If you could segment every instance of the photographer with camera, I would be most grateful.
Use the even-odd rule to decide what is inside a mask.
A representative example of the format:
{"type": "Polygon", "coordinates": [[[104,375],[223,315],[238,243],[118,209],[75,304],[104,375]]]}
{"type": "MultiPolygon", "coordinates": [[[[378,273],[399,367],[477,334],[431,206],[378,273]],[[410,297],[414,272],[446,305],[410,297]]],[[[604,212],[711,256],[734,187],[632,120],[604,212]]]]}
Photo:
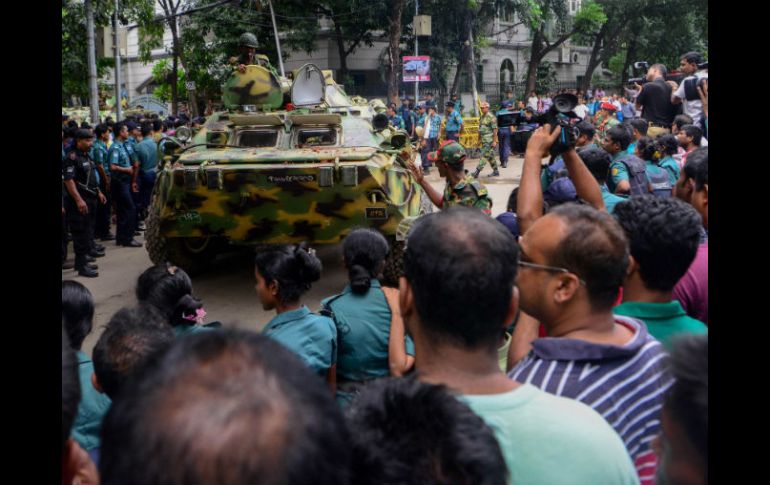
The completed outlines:
{"type": "Polygon", "coordinates": [[[693,119],[693,124],[698,125],[703,112],[703,106],[697,88],[703,86],[703,81],[708,79],[707,64],[699,52],[689,52],[682,55],[680,59],[680,70],[687,75],[673,92],[671,98],[672,103],[676,105],[683,103],[683,109],[684,113],[693,119]]]}
{"type": "Polygon", "coordinates": [[[637,83],[637,88],[641,88],[635,104],[637,109],[642,109],[641,117],[647,121],[649,126],[648,136],[654,138],[663,133],[669,133],[676,112],[675,107],[671,101],[672,87],[666,82],[667,70],[663,64],[654,64],[647,69],[646,82],[640,87],[637,83]]]}

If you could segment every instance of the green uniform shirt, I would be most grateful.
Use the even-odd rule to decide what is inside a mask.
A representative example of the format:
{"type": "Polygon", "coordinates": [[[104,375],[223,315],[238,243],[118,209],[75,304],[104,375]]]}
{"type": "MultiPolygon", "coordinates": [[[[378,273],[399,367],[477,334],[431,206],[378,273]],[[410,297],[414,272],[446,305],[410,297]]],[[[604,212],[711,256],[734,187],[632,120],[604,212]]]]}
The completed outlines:
{"type": "Polygon", "coordinates": [[[707,334],[707,326],[702,322],[690,317],[686,314],[679,301],[675,300],[667,303],[625,302],[613,309],[613,313],[623,316],[633,317],[643,321],[646,325],[650,334],[661,342],[667,350],[671,350],[671,340],[675,335],[684,333],[695,334],[707,334]]]}
{"type": "Polygon", "coordinates": [[[337,334],[333,321],[327,317],[311,313],[307,307],[303,305],[300,309],[285,312],[274,317],[263,329],[263,334],[272,338],[279,342],[299,356],[312,370],[320,374],[325,374],[330,367],[336,363],[337,334]]]}
{"type": "MultiPolygon", "coordinates": [[[[111,165],[116,165],[120,167],[128,168],[132,167],[132,161],[134,154],[133,150],[123,142],[116,140],[113,143],[108,152],[108,163],[111,165]]],[[[132,177],[129,173],[111,172],[111,177],[122,182],[130,182],[132,177]]]]}
{"type": "Polygon", "coordinates": [[[608,213],[613,213],[615,206],[620,202],[627,200],[627,199],[611,193],[608,188],[606,184],[601,184],[601,191],[603,200],[608,213]]]}
{"type": "Polygon", "coordinates": [[[75,440],[84,450],[89,451],[100,447],[100,431],[102,420],[111,406],[111,400],[104,394],[96,390],[92,384],[92,376],[94,369],[91,359],[82,351],[77,351],[81,398],[72,431],[72,436],[75,440]]]}
{"type": "Polygon", "coordinates": [[[547,485],[563,484],[578,485],[614,485],[639,484],[639,477],[622,440],[602,416],[592,409],[579,401],[549,394],[529,384],[523,384],[515,390],[500,394],[488,395],[467,395],[459,396],[494,432],[509,470],[509,484],[547,485]]]}
{"type": "Polygon", "coordinates": [[[140,162],[140,169],[145,172],[153,172],[156,170],[157,162],[157,150],[155,141],[151,138],[146,138],[134,147],[140,162]]]}
{"type": "Polygon", "coordinates": [[[488,215],[491,215],[492,202],[488,195],[487,189],[477,180],[470,175],[466,175],[465,179],[462,180],[452,187],[448,184],[446,185],[443,200],[443,208],[447,208],[456,205],[461,205],[479,208],[488,215]]]}
{"type": "Polygon", "coordinates": [[[674,188],[678,179],[680,175],[680,168],[676,161],[671,156],[667,156],[660,161],[659,166],[667,170],[669,174],[669,181],[674,188]]]}
{"type": "Polygon", "coordinates": [[[622,150],[612,156],[612,161],[609,168],[610,172],[610,178],[608,186],[613,193],[619,183],[624,180],[629,181],[627,166],[618,160],[628,155],[622,150]]]}
{"type": "Polygon", "coordinates": [[[490,144],[494,142],[494,132],[497,128],[497,121],[495,116],[489,112],[485,115],[482,115],[479,121],[479,133],[481,142],[490,144]]]}
{"type": "MultiPolygon", "coordinates": [[[[392,313],[378,280],[370,279],[371,287],[365,294],[360,295],[353,293],[349,285],[338,295],[323,300],[322,305],[331,310],[338,336],[337,375],[340,380],[361,381],[388,376],[390,372],[388,357],[389,351],[388,346],[392,313]]],[[[405,336],[406,354],[414,355],[414,344],[410,336],[405,336]]]]}

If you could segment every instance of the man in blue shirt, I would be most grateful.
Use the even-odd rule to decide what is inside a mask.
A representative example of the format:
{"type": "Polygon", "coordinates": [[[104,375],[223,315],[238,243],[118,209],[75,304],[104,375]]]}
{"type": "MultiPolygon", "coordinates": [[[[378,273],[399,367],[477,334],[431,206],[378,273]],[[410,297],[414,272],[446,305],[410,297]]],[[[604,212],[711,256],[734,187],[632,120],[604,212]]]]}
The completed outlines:
{"type": "Polygon", "coordinates": [[[455,109],[455,103],[449,100],[446,104],[446,119],[445,132],[447,140],[459,141],[459,136],[462,131],[463,125],[463,121],[461,116],[455,109]]]}
{"type": "Polygon", "coordinates": [[[427,129],[423,135],[421,157],[423,172],[427,174],[430,172],[430,162],[427,155],[432,152],[438,150],[438,139],[441,126],[441,117],[437,114],[435,106],[428,106],[428,115],[425,122],[427,129]]]}
{"type": "Polygon", "coordinates": [[[134,160],[138,163],[138,158],[132,148],[126,145],[128,134],[127,125],[118,122],[115,126],[116,137],[108,153],[108,161],[110,169],[112,195],[116,205],[117,225],[116,244],[120,246],[133,247],[139,247],[143,245],[133,238],[137,227],[136,210],[132,194],[138,192],[135,170],[133,166],[134,160]]]}
{"type": "Polygon", "coordinates": [[[142,127],[142,141],[135,148],[140,164],[138,177],[140,194],[140,203],[137,208],[138,216],[140,221],[145,219],[149,207],[152,192],[156,178],[157,154],[157,147],[154,138],[153,126],[149,123],[145,123],[142,127]]]}

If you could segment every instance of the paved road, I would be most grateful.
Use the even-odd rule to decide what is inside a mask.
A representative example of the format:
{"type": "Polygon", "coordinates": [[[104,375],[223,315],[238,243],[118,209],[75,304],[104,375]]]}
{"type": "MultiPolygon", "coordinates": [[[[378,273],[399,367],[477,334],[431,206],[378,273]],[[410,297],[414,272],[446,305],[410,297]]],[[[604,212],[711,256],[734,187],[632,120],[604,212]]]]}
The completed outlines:
{"type": "MultiPolygon", "coordinates": [[[[253,256],[250,251],[222,255],[211,270],[204,274],[193,278],[194,294],[203,300],[208,314],[207,321],[220,320],[226,326],[259,331],[275,314],[263,310],[254,290],[253,256]]],[[[131,248],[117,247],[111,242],[107,242],[106,256],[97,260],[100,276],[96,278],[80,278],[73,270],[62,271],[62,279],[74,279],[86,285],[93,294],[96,308],[94,330],[85,341],[83,350],[90,354],[103,328],[113,314],[122,307],[135,305],[134,286],[139,275],[152,264],[144,248],[131,248]]],[[[342,263],[341,245],[317,246],[317,253],[323,264],[324,269],[322,277],[304,297],[303,302],[312,310],[318,310],[322,299],[341,291],[348,282],[342,263]]],[[[488,178],[491,169],[487,166],[482,172],[480,179],[487,187],[493,202],[493,216],[504,212],[509,194],[519,183],[523,159],[512,158],[507,168],[501,169],[502,177],[488,178]]],[[[443,190],[444,183],[435,167],[427,177],[436,190],[443,190]]],[[[468,160],[465,168],[473,173],[478,160],[468,160]]],[[[71,243],[68,256],[73,257],[71,243]]],[[[143,237],[136,238],[143,243],[143,237]]]]}

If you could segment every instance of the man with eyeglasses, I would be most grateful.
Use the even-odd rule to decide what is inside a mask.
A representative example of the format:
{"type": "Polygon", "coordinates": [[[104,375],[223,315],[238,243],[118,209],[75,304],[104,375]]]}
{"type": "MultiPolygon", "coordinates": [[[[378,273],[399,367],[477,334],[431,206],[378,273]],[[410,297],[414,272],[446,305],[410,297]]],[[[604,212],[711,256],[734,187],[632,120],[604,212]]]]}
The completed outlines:
{"type": "MultiPolygon", "coordinates": [[[[655,475],[656,458],[649,445],[660,429],[659,418],[663,394],[671,384],[671,379],[664,367],[664,351],[660,343],[651,336],[642,322],[632,318],[613,315],[613,307],[625,278],[629,262],[628,241],[621,226],[595,202],[593,207],[569,203],[555,208],[547,214],[521,226],[519,271],[516,283],[521,295],[520,305],[522,313],[513,336],[512,353],[521,348],[521,339],[531,337],[531,350],[507,375],[516,382],[530,383],[547,392],[581,401],[598,411],[621,436],[636,467],[641,483],[652,485],[655,475]],[[536,338],[540,322],[544,327],[548,338],[536,338]]],[[[537,163],[549,150],[552,135],[542,131],[533,135],[528,146],[519,194],[519,210],[529,211],[542,200],[542,189],[537,174],[537,163]]],[[[564,154],[569,170],[574,171],[573,150],[564,154]]],[[[595,186],[589,193],[599,192],[597,181],[591,177],[595,186]]]]}

